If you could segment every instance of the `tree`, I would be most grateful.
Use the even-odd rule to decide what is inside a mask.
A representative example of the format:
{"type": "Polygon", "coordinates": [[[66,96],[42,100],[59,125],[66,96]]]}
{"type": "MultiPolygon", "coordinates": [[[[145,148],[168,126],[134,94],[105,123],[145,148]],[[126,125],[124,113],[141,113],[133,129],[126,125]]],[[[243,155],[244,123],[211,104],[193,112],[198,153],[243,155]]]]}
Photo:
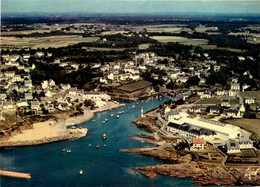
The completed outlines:
{"type": "Polygon", "coordinates": [[[200,81],[201,80],[197,77],[199,76],[192,76],[194,77],[190,77],[187,81],[186,83],[189,85],[198,85],[200,81]]]}

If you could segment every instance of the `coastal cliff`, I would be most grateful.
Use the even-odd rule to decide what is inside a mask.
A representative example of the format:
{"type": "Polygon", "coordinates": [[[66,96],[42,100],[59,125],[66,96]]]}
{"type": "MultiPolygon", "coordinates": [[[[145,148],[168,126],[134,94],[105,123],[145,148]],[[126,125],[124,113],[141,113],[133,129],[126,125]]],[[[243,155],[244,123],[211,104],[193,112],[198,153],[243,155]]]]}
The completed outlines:
{"type": "Polygon", "coordinates": [[[253,169],[253,171],[249,172],[248,169],[242,168],[225,168],[212,165],[206,165],[208,166],[194,162],[189,163],[173,164],[166,164],[153,166],[137,167],[132,169],[138,170],[147,177],[152,178],[156,178],[157,174],[164,175],[168,175],[172,177],[176,177],[183,178],[188,177],[192,178],[194,183],[200,185],[260,185],[260,172],[256,172],[257,168],[253,169]]]}

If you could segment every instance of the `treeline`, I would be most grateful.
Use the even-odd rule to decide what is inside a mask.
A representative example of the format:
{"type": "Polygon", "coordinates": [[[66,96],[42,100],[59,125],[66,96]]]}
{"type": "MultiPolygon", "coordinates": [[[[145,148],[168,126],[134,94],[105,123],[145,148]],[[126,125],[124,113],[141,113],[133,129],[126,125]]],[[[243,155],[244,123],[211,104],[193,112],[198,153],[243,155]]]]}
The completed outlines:
{"type": "Polygon", "coordinates": [[[150,47],[145,51],[154,52],[159,56],[163,56],[176,57],[176,54],[182,54],[183,56],[187,55],[187,57],[190,53],[191,48],[192,50],[192,46],[184,45],[177,43],[170,42],[166,43],[157,43],[150,45],[150,47]]]}

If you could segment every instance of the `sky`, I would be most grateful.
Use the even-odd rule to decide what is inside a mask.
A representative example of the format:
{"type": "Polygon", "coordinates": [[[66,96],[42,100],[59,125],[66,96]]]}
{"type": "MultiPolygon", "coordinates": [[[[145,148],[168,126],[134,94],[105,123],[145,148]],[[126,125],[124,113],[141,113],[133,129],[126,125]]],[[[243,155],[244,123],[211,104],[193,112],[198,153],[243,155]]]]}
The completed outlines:
{"type": "Polygon", "coordinates": [[[193,0],[1,0],[1,12],[4,13],[69,13],[73,12],[88,13],[244,13],[260,13],[260,0],[193,0]]]}

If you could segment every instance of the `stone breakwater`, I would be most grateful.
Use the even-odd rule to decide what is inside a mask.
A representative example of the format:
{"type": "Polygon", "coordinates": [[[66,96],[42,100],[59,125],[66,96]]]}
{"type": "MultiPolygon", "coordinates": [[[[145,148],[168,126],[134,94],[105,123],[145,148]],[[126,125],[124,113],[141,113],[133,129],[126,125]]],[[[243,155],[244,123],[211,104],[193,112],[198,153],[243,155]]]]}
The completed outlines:
{"type": "Polygon", "coordinates": [[[87,129],[81,129],[73,131],[72,131],[68,134],[60,136],[51,137],[49,138],[45,138],[37,140],[25,141],[21,141],[9,142],[11,141],[1,142],[0,144],[0,148],[9,147],[18,147],[23,146],[38,145],[50,143],[54,142],[67,140],[79,138],[86,136],[87,132],[87,129]]]}

